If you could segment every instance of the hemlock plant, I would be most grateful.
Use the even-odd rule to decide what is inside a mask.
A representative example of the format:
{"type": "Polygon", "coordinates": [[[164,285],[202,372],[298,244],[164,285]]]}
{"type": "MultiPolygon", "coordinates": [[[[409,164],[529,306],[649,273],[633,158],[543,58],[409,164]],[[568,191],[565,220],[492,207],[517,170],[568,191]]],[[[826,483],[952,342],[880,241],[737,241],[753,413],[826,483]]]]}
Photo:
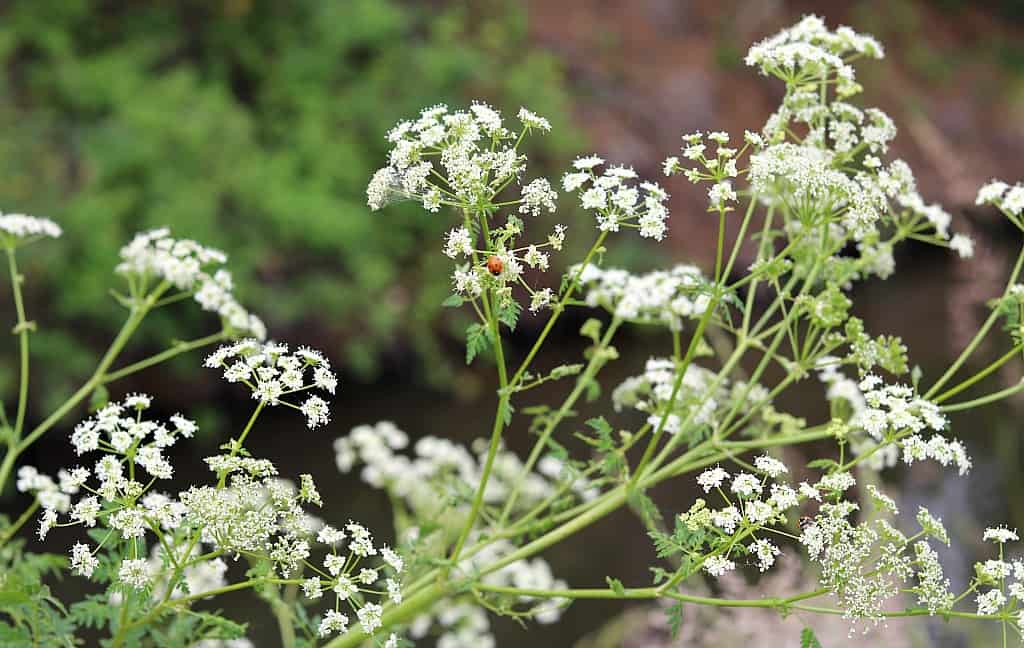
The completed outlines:
{"type": "MultiPolygon", "coordinates": [[[[659,184],[595,155],[580,156],[558,181],[532,175],[522,144],[552,128],[546,119],[523,107],[512,120],[482,102],[459,111],[440,104],[390,130],[388,163],[368,183],[368,207],[378,211],[397,201],[417,200],[432,218],[452,219],[440,251],[452,260],[448,306],[466,309],[476,319],[466,332],[466,362],[485,359],[496,366],[495,414],[489,437],[470,447],[433,435],[414,441],[391,422],[360,426],[333,443],[338,467],[387,492],[394,507],[394,531],[311,514],[324,502],[310,474],[283,479],[271,460],[252,456],[245,444],[267,408],[295,409],[312,430],[328,423],[338,381],[327,356],[266,339],[263,323],[235,300],[225,254],[160,230],[141,234],[121,251],[125,288],[115,294],[129,315],[91,378],[50,416],[36,422],[26,416],[30,342],[37,325],[25,314],[17,257],[23,245],[62,234],[59,226],[43,218],[0,215],[0,239],[6,251],[16,307],[21,380],[13,418],[4,417],[0,487],[12,479],[34,502],[0,532],[2,637],[11,644],[71,645],[77,629],[98,629],[111,645],[248,645],[244,627],[200,604],[220,594],[249,589],[270,606],[284,646],[400,646],[434,635],[440,647],[493,645],[489,613],[553,624],[566,606],[584,599],[664,599],[676,628],[683,603],[842,615],[853,630],[872,627],[889,617],[933,616],[999,625],[1004,646],[1024,629],[1024,562],[1009,558],[1018,533],[995,523],[982,536],[994,549],[962,591],[953,591],[933,546],[951,542],[941,520],[921,507],[914,528],[896,528],[897,505],[872,473],[930,460],[964,475],[972,466],[964,445],[952,435],[947,415],[992,403],[1024,390],[1024,382],[968,401],[954,398],[1020,353],[1024,250],[976,336],[937,380],[913,374],[900,339],[871,333],[851,314],[853,285],[895,273],[894,246],[911,239],[972,256],[973,242],[954,230],[951,215],[919,196],[909,165],[887,155],[897,128],[883,112],[850,103],[860,90],[852,65],[859,58],[883,58],[882,46],[870,37],[809,17],[751,48],[746,63],[786,84],[784,99],[762,128],[735,138],[722,132],[688,134],[662,170],[708,187],[708,216],[719,223],[715,265],[706,273],[688,264],[638,275],[603,263],[606,246],[631,233],[659,242],[669,236],[667,194],[659,184]],[[219,343],[203,364],[250,391],[254,404],[245,428],[207,459],[209,482],[177,485],[165,449],[194,435],[197,426],[183,413],[162,421],[147,416],[153,398],[139,393],[109,399],[117,380],[180,354],[219,343]],[[650,582],[626,583],[607,573],[607,587],[575,587],[559,578],[542,553],[630,504],[659,557],[650,582]],[[220,329],[124,367],[116,359],[149,312],[191,301],[220,317],[220,329]],[[794,595],[739,600],[690,594],[690,583],[745,568],[754,575],[773,570],[784,553],[800,555],[819,587],[794,595]],[[572,421],[580,398],[600,398],[598,375],[618,357],[615,334],[631,325],[665,329],[666,349],[607,394],[608,416],[572,421]],[[541,368],[545,340],[570,308],[605,312],[580,329],[590,345],[580,363],[541,368]],[[31,444],[72,416],[80,418],[70,438],[79,461],[50,475],[19,461],[31,444]],[[779,394],[802,381],[818,381],[834,415],[813,425],[777,408],[779,394]],[[1001,318],[1008,323],[1010,352],[959,383],[953,380],[1001,318]],[[40,542],[56,527],[81,528],[66,561],[39,552],[15,535],[35,523],[40,542]],[[644,493],[673,479],[696,484],[702,494],[687,510],[663,512],[644,493]],[[65,607],[41,583],[46,574],[66,570],[96,585],[92,594],[65,607]],[[585,256],[558,280],[544,274],[570,235],[594,237],[585,256]],[[561,193],[595,218],[590,233],[539,222],[557,212],[561,193]],[[504,342],[522,316],[546,321],[524,357],[512,359],[504,342]],[[573,384],[562,403],[521,408],[522,393],[559,379],[573,384]],[[781,449],[829,440],[833,449],[798,472],[781,449]],[[526,458],[507,450],[502,439],[529,431],[537,438],[526,458]],[[621,429],[613,423],[625,411],[640,412],[638,429],[621,429]],[[572,455],[561,440],[575,433],[591,451],[572,455]],[[92,396],[93,413],[81,418],[81,405],[92,396]],[[740,268],[745,249],[754,262],[740,268]]],[[[992,205],[1024,231],[1024,186],[994,181],[979,190],[978,205],[992,205]]],[[[818,644],[808,628],[802,645],[818,644]]]]}

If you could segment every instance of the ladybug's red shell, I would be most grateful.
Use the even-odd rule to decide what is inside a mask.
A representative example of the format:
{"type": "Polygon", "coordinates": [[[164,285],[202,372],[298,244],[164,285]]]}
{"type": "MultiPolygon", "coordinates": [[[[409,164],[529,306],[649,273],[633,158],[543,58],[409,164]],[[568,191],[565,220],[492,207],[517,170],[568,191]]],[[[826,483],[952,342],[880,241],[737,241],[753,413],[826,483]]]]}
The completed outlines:
{"type": "Polygon", "coordinates": [[[503,270],[503,262],[497,255],[490,255],[486,262],[486,267],[491,274],[496,276],[501,274],[503,270]]]}

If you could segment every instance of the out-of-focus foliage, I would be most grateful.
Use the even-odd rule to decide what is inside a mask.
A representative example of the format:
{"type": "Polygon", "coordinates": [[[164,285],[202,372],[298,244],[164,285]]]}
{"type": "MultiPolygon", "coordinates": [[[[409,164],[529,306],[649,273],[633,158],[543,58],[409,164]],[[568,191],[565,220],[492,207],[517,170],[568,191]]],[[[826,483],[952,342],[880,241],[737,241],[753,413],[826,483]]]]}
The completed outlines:
{"type": "MultiPolygon", "coordinates": [[[[395,0],[293,1],[228,0],[139,3],[131,1],[27,0],[10,4],[0,17],[0,209],[42,214],[61,222],[67,236],[25,261],[30,299],[55,305],[56,311],[31,313],[45,327],[36,351],[71,368],[89,363],[57,329],[70,323],[100,344],[113,324],[105,296],[120,247],[137,230],[162,225],[228,252],[243,302],[266,318],[273,334],[303,326],[303,340],[320,345],[348,366],[372,374],[380,353],[407,339],[427,360],[435,379],[444,377],[428,323],[436,324],[447,287],[438,248],[447,222],[412,209],[381,222],[365,205],[365,183],[385,152],[384,134],[392,124],[438,98],[460,105],[467,96],[483,97],[511,111],[524,102],[553,120],[555,134],[540,141],[541,159],[560,160],[577,141],[566,121],[567,102],[558,68],[548,55],[526,48],[526,19],[516,1],[475,2],[472,9],[439,2],[407,3],[395,0]]],[[[147,337],[151,345],[167,343],[171,327],[155,327],[147,337]]],[[[194,326],[197,335],[211,326],[194,326]]]]}

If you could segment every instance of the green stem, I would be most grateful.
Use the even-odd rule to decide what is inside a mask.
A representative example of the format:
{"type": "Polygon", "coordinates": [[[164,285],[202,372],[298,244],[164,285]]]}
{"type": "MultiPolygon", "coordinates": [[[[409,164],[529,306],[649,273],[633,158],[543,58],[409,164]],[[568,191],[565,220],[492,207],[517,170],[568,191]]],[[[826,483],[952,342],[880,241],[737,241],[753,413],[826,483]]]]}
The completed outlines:
{"type": "Polygon", "coordinates": [[[707,307],[690,342],[686,353],[680,365],[676,367],[676,375],[671,392],[660,421],[643,454],[629,482],[630,487],[635,486],[655,451],[662,436],[687,370],[702,339],[703,333],[718,303],[717,293],[707,307]]]}
{"type": "Polygon", "coordinates": [[[716,284],[723,283],[722,272],[722,266],[725,231],[725,210],[719,209],[719,219],[718,236],[716,248],[715,277],[716,284]]]}
{"type": "Polygon", "coordinates": [[[1013,386],[988,395],[971,400],[948,405],[941,406],[940,410],[944,412],[952,412],[970,409],[992,403],[1020,392],[1024,389],[1024,379],[1022,381],[1013,386]]]}
{"type": "Polygon", "coordinates": [[[143,303],[132,311],[108,349],[99,362],[93,375],[69,398],[6,454],[0,468],[0,492],[2,492],[17,457],[22,453],[102,384],[106,372],[125,346],[153,305],[170,286],[168,282],[162,282],[143,303]]]}
{"type": "MultiPolygon", "coordinates": [[[[923,397],[930,400],[942,386],[947,382],[975,351],[980,343],[985,337],[998,318],[999,310],[993,310],[975,336],[954,362],[939,379],[931,387],[923,397]]],[[[1024,246],[1021,251],[1002,295],[1004,298],[1016,282],[1024,265],[1024,246]]]]}
{"type": "MultiPolygon", "coordinates": [[[[27,406],[29,378],[29,335],[31,326],[26,319],[21,287],[23,277],[18,273],[15,250],[7,247],[8,264],[17,316],[17,324],[14,329],[19,339],[20,373],[17,413],[13,433],[14,443],[20,438],[23,429],[27,406]]],[[[0,488],[4,482],[0,480],[0,488]]]]}
{"type": "Polygon", "coordinates": [[[970,387],[996,370],[1018,354],[1024,349],[1024,343],[1017,345],[1001,357],[973,376],[964,381],[958,385],[946,391],[932,399],[932,403],[939,404],[951,397],[970,387]]]}
{"type": "Polygon", "coordinates": [[[228,338],[227,331],[223,331],[190,341],[178,341],[170,348],[164,351],[106,374],[102,382],[106,383],[112,382],[171,359],[177,356],[224,340],[228,338]]]}
{"type": "Polygon", "coordinates": [[[618,318],[614,318],[591,356],[587,366],[577,381],[572,391],[542,431],[510,492],[503,510],[499,519],[499,526],[504,524],[512,510],[527,476],[531,473],[533,468],[547,444],[548,440],[558,425],[565,417],[585,390],[590,381],[603,365],[604,361],[603,352],[608,346],[611,340],[621,323],[618,318]]]}
{"type": "MultiPolygon", "coordinates": [[[[244,446],[244,442],[253,427],[256,420],[266,405],[266,401],[260,400],[243,430],[238,440],[232,444],[229,454],[229,458],[238,454],[244,446]]],[[[226,472],[220,476],[218,483],[218,488],[222,488],[225,485],[228,473],[226,472]]]]}
{"type": "MultiPolygon", "coordinates": [[[[497,304],[489,308],[485,299],[485,311],[488,317],[492,332],[492,339],[499,379],[499,399],[487,455],[479,483],[472,503],[470,512],[458,537],[450,558],[452,564],[456,563],[464,545],[478,517],[482,506],[486,488],[501,441],[506,416],[510,407],[510,394],[507,388],[509,384],[501,337],[500,324],[497,313],[497,304]]],[[[480,218],[482,230],[490,247],[490,238],[485,215],[481,214],[480,218]]]]}
{"type": "Polygon", "coordinates": [[[601,247],[607,235],[607,231],[602,231],[586,255],[566,289],[565,293],[559,302],[554,308],[552,313],[528,354],[510,380],[510,384],[515,384],[521,378],[542,346],[548,335],[565,308],[578,283],[583,271],[597,252],[601,247]]]}
{"type": "Polygon", "coordinates": [[[36,498],[31,505],[6,529],[0,537],[0,547],[3,547],[10,539],[14,537],[17,533],[39,508],[41,503],[36,498]]]}

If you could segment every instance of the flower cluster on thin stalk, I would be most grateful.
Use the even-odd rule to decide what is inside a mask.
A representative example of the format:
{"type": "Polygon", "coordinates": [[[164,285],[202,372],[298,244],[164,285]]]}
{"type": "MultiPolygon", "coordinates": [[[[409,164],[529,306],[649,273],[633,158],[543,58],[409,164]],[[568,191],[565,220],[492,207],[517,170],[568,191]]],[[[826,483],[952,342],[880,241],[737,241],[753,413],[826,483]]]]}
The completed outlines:
{"type": "Polygon", "coordinates": [[[532,312],[550,305],[555,296],[551,288],[533,289],[523,276],[527,268],[541,272],[548,270],[550,250],[562,250],[566,229],[558,224],[544,240],[528,243],[521,240],[526,230],[524,218],[556,212],[557,193],[545,177],[526,181],[527,158],[518,150],[526,134],[550,132],[550,122],[523,107],[517,115],[517,131],[506,125],[500,112],[478,101],[467,110],[451,111],[444,104],[423,111],[417,120],[402,121],[386,136],[392,147],[388,165],[376,172],[367,189],[369,207],[376,210],[397,199],[418,199],[428,212],[437,212],[443,207],[451,207],[461,214],[461,225],[447,232],[443,248],[445,254],[458,262],[452,276],[455,293],[474,303],[485,291],[494,289],[500,310],[512,309],[512,287],[519,285],[528,292],[532,312]],[[502,210],[507,211],[503,225],[491,220],[502,210]],[[512,186],[518,187],[518,197],[512,196],[512,186]]]}
{"type": "Polygon", "coordinates": [[[233,295],[234,285],[231,273],[223,267],[228,257],[221,251],[187,239],[174,239],[166,227],[137,234],[133,240],[120,250],[121,263],[115,269],[128,280],[131,300],[139,300],[155,287],[155,283],[166,282],[181,292],[177,295],[166,299],[191,297],[202,309],[219,315],[227,331],[236,336],[250,336],[263,340],[266,336],[266,328],[262,321],[243,307],[233,295]]]}
{"type": "Polygon", "coordinates": [[[56,481],[27,466],[19,470],[18,489],[35,494],[44,505],[38,535],[42,540],[53,527],[80,526],[102,530],[95,545],[78,541],[70,551],[70,570],[76,575],[91,579],[103,563],[101,551],[107,549],[116,598],[137,591],[155,604],[188,596],[192,599],[225,586],[228,566],[223,558],[244,558],[251,564],[267,564],[278,579],[300,586],[307,599],[316,600],[328,593],[335,599],[332,608],[324,612],[318,631],[322,637],[347,632],[350,612],[365,633],[372,635],[379,629],[384,601],[400,602],[404,560],[394,549],[374,543],[370,530],[352,521],[339,528],[326,525],[304,508],[323,504],[311,475],[301,475],[298,485],[278,477],[278,470],[270,460],[232,454],[207,457],[205,461],[220,481],[208,486],[192,485],[174,497],[154,487],[172,477],[173,469],[163,453],[180,439],[192,437],[198,429],[194,422],[178,414],[165,423],[143,418],[153,399],[137,394],[107,405],[77,426],[70,440],[78,456],[101,455],[93,465],[61,471],[56,481]],[[318,564],[313,563],[315,551],[325,554],[318,564]]]}
{"type": "Polygon", "coordinates": [[[763,454],[754,460],[754,472],[743,471],[733,475],[719,466],[703,471],[696,480],[706,495],[714,491],[724,504],[721,508],[712,508],[700,497],[688,511],[677,516],[675,529],[672,536],[653,534],[661,557],[666,557],[679,552],[692,566],[702,568],[709,576],[718,577],[737,568],[737,560],[752,561],[762,573],[773,567],[781,552],[776,540],[789,534],[775,528],[785,523],[787,513],[809,495],[818,495],[817,490],[805,483],[797,490],[778,479],[789,471],[779,459],[763,454]]]}
{"type": "Polygon", "coordinates": [[[224,379],[231,383],[242,383],[250,389],[252,397],[262,405],[273,406],[283,405],[301,412],[306,417],[308,428],[314,429],[328,423],[330,419],[329,405],[322,397],[315,394],[307,395],[300,405],[289,401],[315,390],[319,390],[334,395],[338,383],[337,376],[333,373],[329,360],[319,352],[304,346],[291,353],[287,344],[273,342],[262,343],[254,339],[245,339],[233,344],[221,346],[205,359],[205,367],[213,369],[222,369],[224,379]]]}
{"type": "Polygon", "coordinates": [[[831,32],[818,17],[809,16],[793,27],[750,48],[746,63],[786,82],[786,94],[778,111],[771,116],[760,133],[745,132],[742,147],[729,146],[730,136],[723,132],[684,134],[681,156],[668,158],[663,165],[666,175],[682,173],[693,182],[709,182],[709,210],[723,213],[734,208],[741,192],[732,183],[746,177],[750,192],[761,204],[785,208],[784,230],[797,256],[801,249],[815,250],[824,247],[833,258],[823,269],[826,278],[841,286],[871,276],[888,277],[894,271],[893,244],[909,238],[946,246],[965,258],[973,255],[973,242],[967,236],[949,232],[952,216],[938,205],[926,203],[917,191],[912,169],[903,160],[883,161],[897,130],[889,117],[876,108],[862,109],[846,101],[860,92],[850,61],[860,57],[882,58],[883,50],[873,38],[843,27],[831,32]],[[856,243],[857,255],[840,254],[849,242],[856,243]],[[739,161],[747,153],[745,165],[739,161]]]}
{"type": "Polygon", "coordinates": [[[669,434],[675,435],[683,429],[711,431],[716,429],[727,413],[734,408],[741,413],[770,406],[771,400],[768,390],[760,385],[739,381],[732,383],[710,370],[695,364],[688,364],[679,378],[677,360],[670,358],[651,358],[646,361],[644,373],[627,378],[614,389],[611,395],[612,403],[616,410],[630,408],[648,414],[647,423],[654,429],[661,427],[669,434]],[[680,386],[676,390],[677,377],[680,386]]]}
{"type": "Polygon", "coordinates": [[[51,220],[45,218],[31,216],[23,214],[12,214],[0,214],[0,245],[7,249],[13,249],[44,238],[59,238],[62,234],[62,228],[51,220]]]}
{"type": "Polygon", "coordinates": [[[580,286],[585,292],[585,301],[588,306],[604,308],[620,320],[641,324],[653,324],[665,326],[674,331],[681,331],[684,319],[698,319],[705,313],[711,302],[710,290],[707,280],[695,265],[679,264],[668,270],[636,274],[617,268],[602,268],[594,264],[589,264],[580,269],[577,265],[570,269],[570,276],[578,273],[580,286]]]}
{"type": "Polygon", "coordinates": [[[877,470],[895,465],[901,458],[905,464],[931,459],[945,466],[954,465],[962,476],[970,470],[972,463],[963,444],[958,440],[943,436],[949,422],[937,405],[917,395],[909,385],[885,385],[877,375],[869,374],[858,382],[847,377],[838,370],[838,362],[833,358],[824,358],[820,363],[819,379],[828,386],[825,397],[832,402],[844,402],[850,413],[843,427],[844,440],[849,442],[851,451],[856,455],[864,457],[864,465],[877,470]],[[926,437],[928,430],[933,433],[926,437]]]}

